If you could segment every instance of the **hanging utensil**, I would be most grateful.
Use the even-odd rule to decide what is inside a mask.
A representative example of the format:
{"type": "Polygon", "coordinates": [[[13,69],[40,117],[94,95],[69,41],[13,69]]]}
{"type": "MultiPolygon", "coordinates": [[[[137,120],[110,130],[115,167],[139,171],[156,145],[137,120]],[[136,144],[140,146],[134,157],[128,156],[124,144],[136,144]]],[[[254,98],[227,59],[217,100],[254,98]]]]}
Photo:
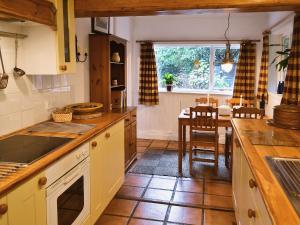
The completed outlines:
{"type": "Polygon", "coordinates": [[[9,76],[6,74],[3,61],[1,47],[0,50],[0,56],[1,64],[3,72],[0,78],[0,89],[5,89],[7,87],[8,81],[9,76]]]}
{"type": "Polygon", "coordinates": [[[13,70],[13,74],[16,76],[21,76],[25,75],[25,71],[17,67],[17,63],[18,49],[18,40],[16,37],[15,42],[15,66],[13,70]]]}

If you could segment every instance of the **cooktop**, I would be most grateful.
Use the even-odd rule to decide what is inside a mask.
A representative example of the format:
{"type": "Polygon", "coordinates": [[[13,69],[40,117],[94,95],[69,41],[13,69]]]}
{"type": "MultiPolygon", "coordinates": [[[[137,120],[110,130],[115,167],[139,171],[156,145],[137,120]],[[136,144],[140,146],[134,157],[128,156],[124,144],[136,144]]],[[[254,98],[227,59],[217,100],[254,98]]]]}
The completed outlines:
{"type": "Polygon", "coordinates": [[[38,136],[20,135],[16,135],[0,140],[0,162],[5,162],[22,163],[29,164],[35,161],[61,146],[62,146],[72,140],[72,138],[52,137],[38,136]]]}

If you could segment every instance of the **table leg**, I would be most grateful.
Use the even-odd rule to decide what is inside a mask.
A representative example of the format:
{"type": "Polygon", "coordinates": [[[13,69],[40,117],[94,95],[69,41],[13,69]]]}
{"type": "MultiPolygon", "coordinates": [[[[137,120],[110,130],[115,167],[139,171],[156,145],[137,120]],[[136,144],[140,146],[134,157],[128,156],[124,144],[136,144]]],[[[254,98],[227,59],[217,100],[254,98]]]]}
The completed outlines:
{"type": "Polygon", "coordinates": [[[180,120],[178,120],[178,175],[181,176],[182,176],[182,157],[183,153],[182,142],[182,125],[180,120]]]}
{"type": "Polygon", "coordinates": [[[182,153],[184,158],[186,151],[186,125],[181,126],[183,127],[183,132],[182,130],[183,134],[183,150],[182,153]]]}

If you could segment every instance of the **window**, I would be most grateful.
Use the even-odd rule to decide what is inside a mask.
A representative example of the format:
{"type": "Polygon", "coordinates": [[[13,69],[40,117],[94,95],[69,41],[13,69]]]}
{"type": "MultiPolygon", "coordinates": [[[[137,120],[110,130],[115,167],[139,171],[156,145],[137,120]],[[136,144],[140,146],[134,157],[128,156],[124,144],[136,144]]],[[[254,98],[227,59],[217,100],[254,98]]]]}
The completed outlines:
{"type": "Polygon", "coordinates": [[[170,45],[162,44],[154,44],[156,59],[158,73],[159,89],[165,88],[165,84],[162,78],[165,73],[172,73],[176,79],[174,83],[174,90],[185,92],[202,91],[208,90],[213,91],[232,91],[234,83],[236,68],[236,64],[238,60],[239,50],[239,45],[231,45],[231,57],[234,59],[235,63],[232,70],[228,73],[221,70],[221,63],[224,57],[225,51],[225,44],[204,45],[194,44],[195,45],[187,44],[168,44],[170,45]]]}

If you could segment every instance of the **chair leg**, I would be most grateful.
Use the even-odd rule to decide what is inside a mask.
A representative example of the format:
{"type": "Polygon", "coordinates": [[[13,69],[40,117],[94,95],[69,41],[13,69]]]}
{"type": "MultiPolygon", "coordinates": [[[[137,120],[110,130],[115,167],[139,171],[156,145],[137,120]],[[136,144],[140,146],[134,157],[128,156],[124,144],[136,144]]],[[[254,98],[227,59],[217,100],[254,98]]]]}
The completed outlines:
{"type": "Polygon", "coordinates": [[[189,168],[190,174],[192,177],[193,171],[192,172],[193,167],[193,157],[192,153],[193,151],[193,147],[191,143],[190,142],[189,151],[189,168]]]}
{"type": "Polygon", "coordinates": [[[215,168],[213,169],[216,171],[214,171],[216,175],[218,172],[218,166],[219,152],[219,147],[218,140],[215,146],[215,168]]]}
{"type": "Polygon", "coordinates": [[[225,137],[225,147],[224,151],[225,155],[225,165],[228,169],[229,167],[229,149],[230,147],[229,138],[227,134],[225,137]]]}

